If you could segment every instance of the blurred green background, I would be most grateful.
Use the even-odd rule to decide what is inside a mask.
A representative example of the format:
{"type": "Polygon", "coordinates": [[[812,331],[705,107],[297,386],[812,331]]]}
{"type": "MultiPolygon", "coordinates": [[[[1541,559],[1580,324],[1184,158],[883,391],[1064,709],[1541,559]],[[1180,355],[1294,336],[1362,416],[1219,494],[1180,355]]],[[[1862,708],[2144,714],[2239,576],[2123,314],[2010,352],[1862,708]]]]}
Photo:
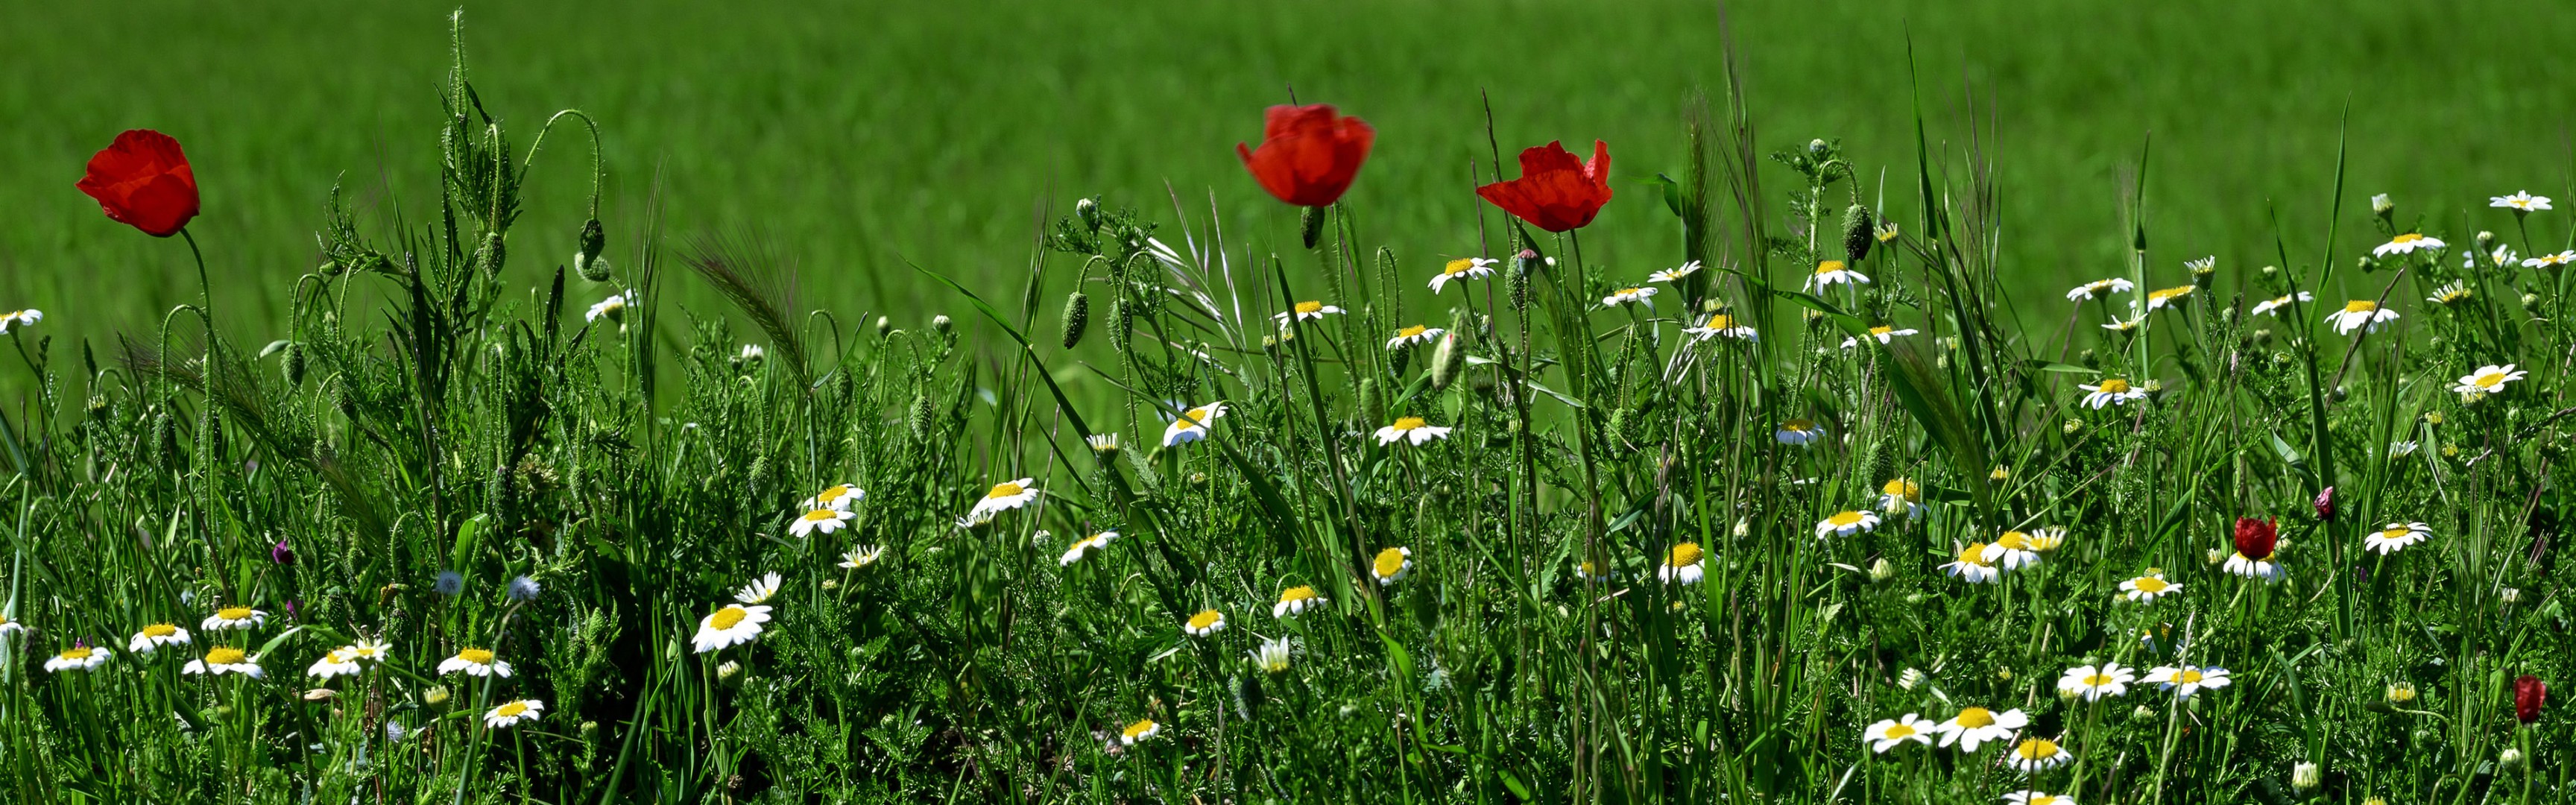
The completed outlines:
{"type": "MultiPolygon", "coordinates": [[[[1639,179],[1680,168],[1679,112],[1689,91],[1720,82],[1720,7],[1707,1],[1084,3],[633,2],[475,3],[465,9],[472,79],[524,145],[548,112],[577,106],[606,124],[612,260],[631,267],[636,219],[658,174],[672,234],[756,229],[799,259],[806,303],[848,313],[895,310],[898,323],[964,308],[904,268],[907,258],[1005,298],[1016,292],[1039,210],[1093,192],[1172,221],[1167,184],[1201,214],[1211,193],[1238,245],[1294,245],[1296,213],[1263,197],[1232,151],[1259,134],[1261,108],[1287,96],[1338,104],[1380,129],[1376,152],[1350,195],[1366,242],[1391,244],[1413,275],[1478,248],[1468,163],[1487,154],[1479,92],[1490,92],[1504,152],[1554,139],[1610,141],[1620,193],[1585,237],[1586,255],[1634,276],[1679,260],[1672,222],[1639,179]]],[[[2120,177],[2154,133],[2149,203],[2156,282],[2182,282],[2181,260],[2216,253],[2225,269],[2271,262],[2266,205],[2278,205],[2296,255],[2315,253],[2342,114],[2351,107],[2351,211],[2382,191],[2447,235],[2511,225],[2484,197],[2520,189],[2566,198],[2576,13],[2559,4],[2180,0],[2169,2],[1737,2],[1729,9],[1765,151],[1839,136],[1863,165],[1886,165],[1897,201],[1914,163],[1907,63],[1910,36],[1936,148],[1961,151],[1969,113],[1994,123],[1987,141],[2005,186],[2005,263],[2033,302],[2118,267],[2120,177]]],[[[437,86],[445,66],[447,2],[149,2],[8,4],[0,26],[0,308],[41,307],[55,336],[149,331],[169,307],[195,296],[186,248],[109,222],[73,186],[87,157],[125,127],[159,128],[185,142],[205,195],[194,230],[213,264],[229,336],[255,346],[277,336],[288,285],[316,262],[312,233],[335,180],[372,208],[433,221],[437,86]]],[[[556,137],[538,161],[530,210],[512,236],[512,275],[531,286],[573,250],[589,158],[578,137],[556,137]]],[[[670,298],[704,312],[718,303],[695,278],[677,278],[670,298]]],[[[2346,256],[2372,237],[2347,226],[2346,256]]],[[[1790,174],[1771,167],[1769,188],[1786,191],[1790,174]]]]}

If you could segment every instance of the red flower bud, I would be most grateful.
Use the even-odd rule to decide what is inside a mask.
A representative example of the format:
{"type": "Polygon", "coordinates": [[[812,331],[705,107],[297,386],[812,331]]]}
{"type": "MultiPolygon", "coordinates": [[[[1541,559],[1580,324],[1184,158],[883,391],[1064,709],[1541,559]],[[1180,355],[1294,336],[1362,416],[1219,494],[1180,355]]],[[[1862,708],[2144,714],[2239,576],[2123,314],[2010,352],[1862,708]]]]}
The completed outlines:
{"type": "Polygon", "coordinates": [[[2545,702],[2547,687],[2537,676],[2525,674],[2514,681],[2515,710],[2517,719],[2524,724],[2530,724],[2538,720],[2545,702]]]}
{"type": "Polygon", "coordinates": [[[131,130],[121,133],[109,147],[98,152],[87,164],[86,174],[75,186],[99,202],[105,215],[158,238],[177,234],[199,211],[199,194],[191,167],[177,141],[155,130],[131,130]]]}
{"type": "Polygon", "coordinates": [[[2322,521],[2332,521],[2335,511],[2334,495],[2335,487],[2327,486],[2321,490],[2315,497],[2312,504],[2317,517],[2322,521]]]}
{"type": "Polygon", "coordinates": [[[2267,560],[2272,557],[2277,541],[2277,520],[2257,520],[2252,518],[2240,517],[2235,522],[2233,540],[2238,554],[2250,559],[2267,560]]]}
{"type": "Polygon", "coordinates": [[[1374,145],[1375,129],[1358,117],[1343,117],[1329,104],[1303,106],[1277,105],[1266,110],[1264,139],[1258,149],[1238,143],[1238,155],[1265,190],[1286,203],[1307,207],[1330,206],[1346,192],[1374,145]]]}

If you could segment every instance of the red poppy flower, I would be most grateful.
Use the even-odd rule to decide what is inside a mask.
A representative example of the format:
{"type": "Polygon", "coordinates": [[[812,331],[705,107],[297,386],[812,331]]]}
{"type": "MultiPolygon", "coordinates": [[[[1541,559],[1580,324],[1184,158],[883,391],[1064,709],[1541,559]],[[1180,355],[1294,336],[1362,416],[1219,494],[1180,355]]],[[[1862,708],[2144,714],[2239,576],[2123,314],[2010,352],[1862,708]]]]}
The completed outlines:
{"type": "Polygon", "coordinates": [[[2234,528],[2234,543],[2238,554],[2250,559],[2265,560],[2273,555],[2277,541],[2277,520],[2259,520],[2241,517],[2236,520],[2234,528]]]}
{"type": "Polygon", "coordinates": [[[1517,179],[1493,183],[1477,188],[1479,196],[1519,218],[1548,231],[1560,233],[1588,225],[1613,194],[1608,184],[1610,161],[1605,142],[1596,140],[1594,155],[1588,163],[1580,161],[1559,142],[1523,150],[1520,156],[1522,175],[1517,179]]]}
{"type": "Polygon", "coordinates": [[[2528,724],[2535,722],[2539,717],[2545,702],[2547,689],[2545,684],[2536,676],[2525,674],[2514,681],[2514,692],[2516,716],[2521,723],[2528,724]]]}
{"type": "Polygon", "coordinates": [[[168,237],[180,231],[200,210],[199,192],[190,166],[177,140],[156,131],[139,129],[122,132],[109,147],[98,152],[88,163],[86,175],[76,184],[80,190],[97,200],[108,217],[157,237],[168,237]]]}
{"type": "Polygon", "coordinates": [[[1361,118],[1340,116],[1331,104],[1306,106],[1278,105],[1266,109],[1264,139],[1258,149],[1238,143],[1239,156],[1265,190],[1286,203],[1308,207],[1330,206],[1346,192],[1374,144],[1375,130],[1361,118]]]}

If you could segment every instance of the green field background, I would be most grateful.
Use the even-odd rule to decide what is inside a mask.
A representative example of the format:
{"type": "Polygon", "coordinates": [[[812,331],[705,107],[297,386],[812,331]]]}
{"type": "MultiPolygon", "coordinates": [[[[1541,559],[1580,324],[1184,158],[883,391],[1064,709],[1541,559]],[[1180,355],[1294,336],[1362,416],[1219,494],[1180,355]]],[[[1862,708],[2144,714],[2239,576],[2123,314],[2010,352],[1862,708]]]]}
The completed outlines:
{"type": "MultiPolygon", "coordinates": [[[[1611,142],[1619,194],[1583,240],[1588,257],[1636,276],[1679,260],[1672,222],[1640,180],[1680,166],[1679,111],[1691,90],[1720,82],[1720,8],[1711,2],[883,3],[650,2],[473,4],[465,8],[472,77],[489,109],[512,125],[522,147],[548,112],[577,106],[606,124],[612,261],[632,266],[637,219],[657,175],[671,235],[756,230],[798,259],[806,304],[839,312],[894,311],[898,324],[963,308],[903,267],[907,259],[1006,296],[1017,289],[1038,211],[1092,192],[1172,221],[1166,184],[1203,215],[1211,194],[1237,244],[1266,250],[1294,238],[1295,213],[1263,197],[1232,154],[1236,141],[1258,138],[1261,107],[1287,98],[1336,103],[1378,126],[1378,148],[1350,196],[1364,243],[1392,245],[1412,274],[1479,249],[1468,165],[1487,153],[1479,93],[1489,91],[1504,152],[1554,139],[1611,142]]],[[[1914,163],[1907,46],[1911,40],[1936,149],[1963,150],[1971,90],[2005,189],[2005,268],[2030,302],[2118,268],[2120,178],[2153,132],[2149,208],[2154,282],[2181,284],[2181,260],[2211,253],[2235,268],[2272,261],[2266,205],[2277,206],[2297,255],[2316,253],[2342,113],[2350,105],[2350,211],[2383,190],[2448,234],[2511,226],[2483,197],[2523,189],[2566,198],[2576,14],[2563,5],[2490,2],[1836,2],[1738,2],[1729,9],[1765,151],[1839,136],[1865,165],[1886,164],[1896,200],[1914,163]]],[[[91,338],[150,330],[168,308],[195,296],[186,247],[110,223],[73,186],[88,155],[127,127],[160,128],[186,143],[206,200],[193,230],[209,252],[228,337],[255,345],[280,336],[287,285],[316,262],[311,234],[335,180],[374,213],[368,220],[434,221],[434,140],[450,3],[9,3],[0,23],[0,309],[44,308],[46,334],[91,338]]],[[[511,237],[512,275],[532,286],[573,251],[589,157],[578,137],[556,137],[538,161],[529,211],[511,237]]],[[[701,312],[718,304],[695,278],[677,278],[668,297],[701,312]]],[[[2372,236],[2347,226],[2346,256],[2372,236]]]]}

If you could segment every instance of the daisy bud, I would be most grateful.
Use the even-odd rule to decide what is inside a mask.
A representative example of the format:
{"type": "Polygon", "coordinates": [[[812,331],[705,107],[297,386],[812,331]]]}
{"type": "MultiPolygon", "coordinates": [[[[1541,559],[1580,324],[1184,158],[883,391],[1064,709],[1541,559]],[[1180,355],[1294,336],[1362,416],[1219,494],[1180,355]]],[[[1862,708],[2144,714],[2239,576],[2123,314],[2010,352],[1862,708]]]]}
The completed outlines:
{"type": "Polygon", "coordinates": [[[2525,293],[2520,298],[2520,303],[2523,309],[2528,313],[2536,312],[2539,306],[2540,298],[2536,293],[2525,293]]]}
{"type": "Polygon", "coordinates": [[[1732,536],[1739,539],[1744,538],[1749,535],[1749,518],[1739,518],[1733,526],[1731,530],[1732,536]]]}
{"type": "Polygon", "coordinates": [[[1075,213],[1078,219],[1092,232],[1096,232],[1102,227],[1102,219],[1097,201],[1092,198],[1082,198],[1075,203],[1075,213]]]}
{"type": "Polygon", "coordinates": [[[1087,325],[1088,313],[1088,305],[1087,296],[1080,291],[1074,291],[1068,295],[1061,319],[1061,344],[1066,349],[1074,348],[1080,341],[1087,325]]]}
{"type": "Polygon", "coordinates": [[[1868,573],[1870,580],[1874,583],[1883,583],[1891,580],[1895,572],[1891,563],[1883,557],[1873,562],[1868,573]]]}
{"type": "Polygon", "coordinates": [[[2477,232],[2474,238],[2478,251],[2484,253],[2492,253],[2497,236],[2491,231],[2482,231],[2477,232]]]}
{"type": "Polygon", "coordinates": [[[1301,222],[1303,243],[1307,249],[1315,249],[1319,241],[1325,224],[1325,208],[1318,206],[1303,207],[1301,222]]]}
{"type": "Polygon", "coordinates": [[[2142,721],[2154,718],[2157,715],[2155,710],[2145,705],[2140,705],[2133,709],[2130,715],[2133,720],[2138,720],[2142,721]]]}
{"type": "Polygon", "coordinates": [[[939,315],[935,315],[932,321],[932,325],[935,331],[943,335],[949,334],[953,327],[953,321],[947,316],[943,314],[939,315]]]}
{"type": "Polygon", "coordinates": [[[443,704],[449,700],[451,694],[447,687],[443,685],[433,686],[422,693],[421,700],[425,705],[435,707],[443,704]]]}
{"type": "Polygon", "coordinates": [[[2013,671],[2008,667],[1999,667],[1996,672],[1996,677],[1998,681],[2009,682],[2013,679],[2013,671]]]}
{"type": "Polygon", "coordinates": [[[2502,752],[2499,758],[2499,764],[2506,769],[2511,770],[2520,769],[2526,756],[2520,749],[2508,747],[2502,752]]]}
{"type": "Polygon", "coordinates": [[[2206,551],[2205,558],[2208,564],[2216,565],[2222,563],[2226,557],[2225,550],[2217,548],[2211,548],[2206,551]]]}
{"type": "Polygon", "coordinates": [[[1452,333],[1443,335],[1434,351],[1430,368],[1432,388],[1435,392],[1444,391],[1455,381],[1464,356],[1458,345],[1458,338],[1452,333]]]}
{"type": "Polygon", "coordinates": [[[2294,788],[2301,790],[2311,790],[2317,788],[2321,783],[2321,770],[2318,765],[2312,762],[2302,762],[2295,765],[2292,774],[2292,784],[2294,788]]]}
{"type": "Polygon", "coordinates": [[[2362,805],[2388,805],[2387,801],[2384,797],[2376,796],[2372,796],[2362,800],[2362,805]]]}
{"type": "Polygon", "coordinates": [[[2335,513],[2335,505],[2334,498],[2335,486],[2326,486],[2316,494],[2312,502],[2312,508],[2320,521],[2331,521],[2335,513]]]}
{"type": "Polygon", "coordinates": [[[1897,683],[1902,689],[1910,691],[1921,685],[1926,680],[1926,675],[1920,670],[1909,667],[1903,670],[1898,676],[1897,683]]]}
{"type": "Polygon", "coordinates": [[[2079,432],[2082,428],[2082,424],[2080,420],[2069,419],[2062,427],[2063,432],[2068,435],[2073,435],[2079,432]]]}
{"type": "Polygon", "coordinates": [[[1828,144],[1823,140],[1819,138],[1812,139],[1808,146],[1808,151],[1810,156],[1820,158],[1826,155],[1828,148],[1828,144]]]}
{"type": "Polygon", "coordinates": [[[741,673],[741,666],[737,661],[727,660],[720,664],[717,669],[717,676],[720,681],[730,680],[741,673]]]}
{"type": "Polygon", "coordinates": [[[2502,588],[2499,593],[2499,598],[2502,603],[2510,605],[2518,603],[2521,598],[2521,591],[2517,588],[2502,588]]]}
{"type": "Polygon", "coordinates": [[[2416,698],[2417,694],[2415,687],[2410,682],[2400,681],[2388,685],[2384,692],[2384,699],[2389,705],[2398,706],[2409,704],[2416,698]]]}
{"type": "Polygon", "coordinates": [[[2373,214],[2384,221],[2392,218],[2395,208],[2393,202],[2386,193],[2372,195],[2370,200],[2373,214]]]}
{"type": "Polygon", "coordinates": [[[1848,262],[1856,266],[1867,256],[1874,241],[1873,213],[1864,205],[1853,204],[1847,208],[1844,218],[1844,246],[1848,262]]]}
{"type": "Polygon", "coordinates": [[[874,328],[878,336],[883,337],[888,336],[891,331],[891,326],[890,319],[886,316],[881,315],[874,321],[874,328]]]}

